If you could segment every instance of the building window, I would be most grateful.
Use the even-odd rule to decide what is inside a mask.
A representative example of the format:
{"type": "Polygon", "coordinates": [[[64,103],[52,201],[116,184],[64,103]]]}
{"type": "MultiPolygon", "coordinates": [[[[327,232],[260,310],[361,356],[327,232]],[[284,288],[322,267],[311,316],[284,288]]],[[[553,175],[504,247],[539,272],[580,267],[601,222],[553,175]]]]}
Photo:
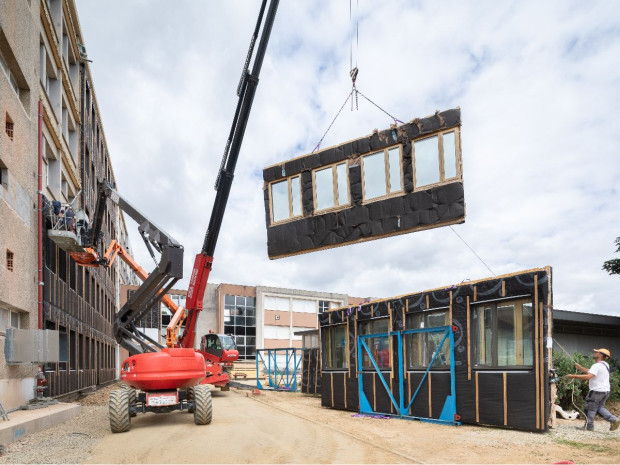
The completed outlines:
{"type": "Polygon", "coordinates": [[[2,308],[0,308],[0,332],[5,332],[7,328],[21,329],[21,323],[20,312],[10,310],[2,308]]]}
{"type": "Polygon", "coordinates": [[[256,309],[255,298],[243,296],[225,295],[224,308],[224,333],[233,336],[238,350],[240,359],[254,359],[256,347],[256,309]]]}
{"type": "Polygon", "coordinates": [[[472,335],[474,358],[474,365],[484,367],[500,367],[533,366],[533,310],[532,301],[524,299],[479,305],[472,308],[472,335]]]}
{"type": "Polygon", "coordinates": [[[10,140],[14,140],[14,123],[7,111],[6,115],[5,128],[6,133],[10,139],[10,140]]]}
{"type": "MultiPolygon", "coordinates": [[[[433,356],[444,336],[444,332],[440,332],[407,334],[405,337],[407,364],[408,369],[426,369],[430,363],[433,356]]],[[[450,324],[449,317],[449,313],[446,309],[439,311],[419,312],[406,315],[406,330],[446,326],[450,324]]],[[[449,342],[447,338],[443,343],[433,363],[432,368],[446,368],[450,366],[450,359],[449,342]]]]}
{"type": "MultiPolygon", "coordinates": [[[[390,369],[391,365],[390,358],[390,340],[389,336],[380,336],[378,337],[364,338],[364,341],[368,347],[377,366],[381,369],[390,369]]],[[[389,319],[384,318],[365,321],[359,323],[359,334],[363,335],[385,333],[389,333],[389,319]]],[[[366,350],[362,348],[362,365],[363,369],[374,369],[374,366],[366,350]]]]}
{"type": "Polygon", "coordinates": [[[9,80],[11,86],[17,95],[20,98],[20,88],[14,75],[11,71],[6,61],[0,52],[0,66],[3,70],[9,80]]]}
{"type": "Polygon", "coordinates": [[[459,157],[458,130],[453,130],[423,139],[414,142],[414,152],[415,186],[418,187],[433,185],[459,177],[459,157]]]}
{"type": "Polygon", "coordinates": [[[315,208],[318,211],[351,204],[350,203],[349,187],[347,163],[340,163],[314,171],[315,208]]]}
{"type": "Polygon", "coordinates": [[[362,158],[363,182],[364,200],[370,200],[387,196],[396,193],[402,192],[403,188],[402,183],[402,172],[401,153],[400,146],[388,148],[381,151],[366,155],[362,158]]]}
{"type": "Polygon", "coordinates": [[[14,253],[11,251],[7,250],[6,253],[6,262],[7,270],[12,272],[14,269],[14,253]]]}
{"type": "Polygon", "coordinates": [[[343,305],[339,302],[328,301],[320,300],[318,303],[318,307],[319,313],[322,313],[327,311],[331,309],[334,309],[339,307],[343,305]]]}
{"type": "Polygon", "coordinates": [[[272,221],[273,223],[282,221],[301,216],[302,212],[300,176],[295,176],[284,180],[270,184],[272,221]]]}
{"type": "Polygon", "coordinates": [[[324,368],[327,370],[348,369],[348,354],[347,346],[348,336],[346,333],[346,325],[337,325],[337,326],[326,327],[324,334],[323,350],[324,358],[324,368]]]}

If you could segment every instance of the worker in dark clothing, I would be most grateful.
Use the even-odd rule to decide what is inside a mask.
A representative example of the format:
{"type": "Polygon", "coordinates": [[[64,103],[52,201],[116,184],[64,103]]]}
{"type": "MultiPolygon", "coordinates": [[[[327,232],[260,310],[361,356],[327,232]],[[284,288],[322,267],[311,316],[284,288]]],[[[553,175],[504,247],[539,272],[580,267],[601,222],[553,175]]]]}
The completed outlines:
{"type": "Polygon", "coordinates": [[[583,375],[577,374],[569,374],[566,378],[573,379],[589,380],[589,392],[585,400],[585,405],[587,420],[586,430],[590,431],[594,431],[594,419],[597,413],[611,423],[610,431],[616,431],[620,425],[620,420],[605,408],[605,404],[610,394],[610,367],[606,360],[610,358],[610,350],[602,348],[600,349],[594,349],[594,358],[595,362],[589,369],[582,366],[578,363],[575,364],[576,369],[584,373],[583,375]]]}

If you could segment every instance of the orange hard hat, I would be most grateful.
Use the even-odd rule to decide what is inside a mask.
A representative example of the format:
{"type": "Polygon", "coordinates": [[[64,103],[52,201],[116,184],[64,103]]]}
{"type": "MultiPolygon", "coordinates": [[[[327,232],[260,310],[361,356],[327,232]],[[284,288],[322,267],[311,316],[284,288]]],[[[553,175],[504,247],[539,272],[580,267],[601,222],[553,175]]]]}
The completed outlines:
{"type": "Polygon", "coordinates": [[[612,356],[611,355],[609,350],[605,348],[602,348],[598,349],[594,349],[593,348],[594,352],[598,352],[603,354],[607,356],[608,357],[612,356]]]}

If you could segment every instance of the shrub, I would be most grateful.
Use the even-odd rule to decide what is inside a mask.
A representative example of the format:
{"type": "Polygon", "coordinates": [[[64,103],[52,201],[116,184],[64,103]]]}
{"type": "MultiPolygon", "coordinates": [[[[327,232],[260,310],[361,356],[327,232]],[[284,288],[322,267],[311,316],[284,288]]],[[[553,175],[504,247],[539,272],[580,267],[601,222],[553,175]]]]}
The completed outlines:
{"type": "MultiPolygon", "coordinates": [[[[564,378],[564,375],[578,373],[574,366],[575,362],[585,367],[589,367],[594,364],[594,360],[592,356],[588,356],[575,352],[572,359],[562,353],[553,351],[554,365],[558,379],[556,383],[558,396],[557,403],[564,408],[572,409],[571,394],[574,388],[574,401],[578,408],[583,410],[585,397],[589,391],[588,382],[581,380],[571,380],[564,378]]],[[[612,358],[608,360],[611,373],[610,380],[611,392],[609,401],[620,401],[620,363],[616,360],[612,358]]]]}

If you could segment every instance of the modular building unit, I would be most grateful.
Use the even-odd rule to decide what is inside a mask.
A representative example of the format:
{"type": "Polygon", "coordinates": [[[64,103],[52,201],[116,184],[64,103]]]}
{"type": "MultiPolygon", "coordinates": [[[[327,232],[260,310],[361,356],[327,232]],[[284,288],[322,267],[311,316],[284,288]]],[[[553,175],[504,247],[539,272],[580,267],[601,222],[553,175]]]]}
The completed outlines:
{"type": "Polygon", "coordinates": [[[460,136],[461,116],[460,109],[452,109],[373,133],[367,136],[265,168],[263,172],[268,245],[268,256],[273,259],[421,230],[465,222],[465,213],[460,136]]]}
{"type": "Polygon", "coordinates": [[[530,431],[547,431],[552,400],[550,385],[552,326],[552,301],[551,268],[547,267],[363,304],[358,307],[336,309],[320,314],[322,372],[321,383],[322,406],[340,409],[454,423],[458,422],[504,427],[530,431]]]}

